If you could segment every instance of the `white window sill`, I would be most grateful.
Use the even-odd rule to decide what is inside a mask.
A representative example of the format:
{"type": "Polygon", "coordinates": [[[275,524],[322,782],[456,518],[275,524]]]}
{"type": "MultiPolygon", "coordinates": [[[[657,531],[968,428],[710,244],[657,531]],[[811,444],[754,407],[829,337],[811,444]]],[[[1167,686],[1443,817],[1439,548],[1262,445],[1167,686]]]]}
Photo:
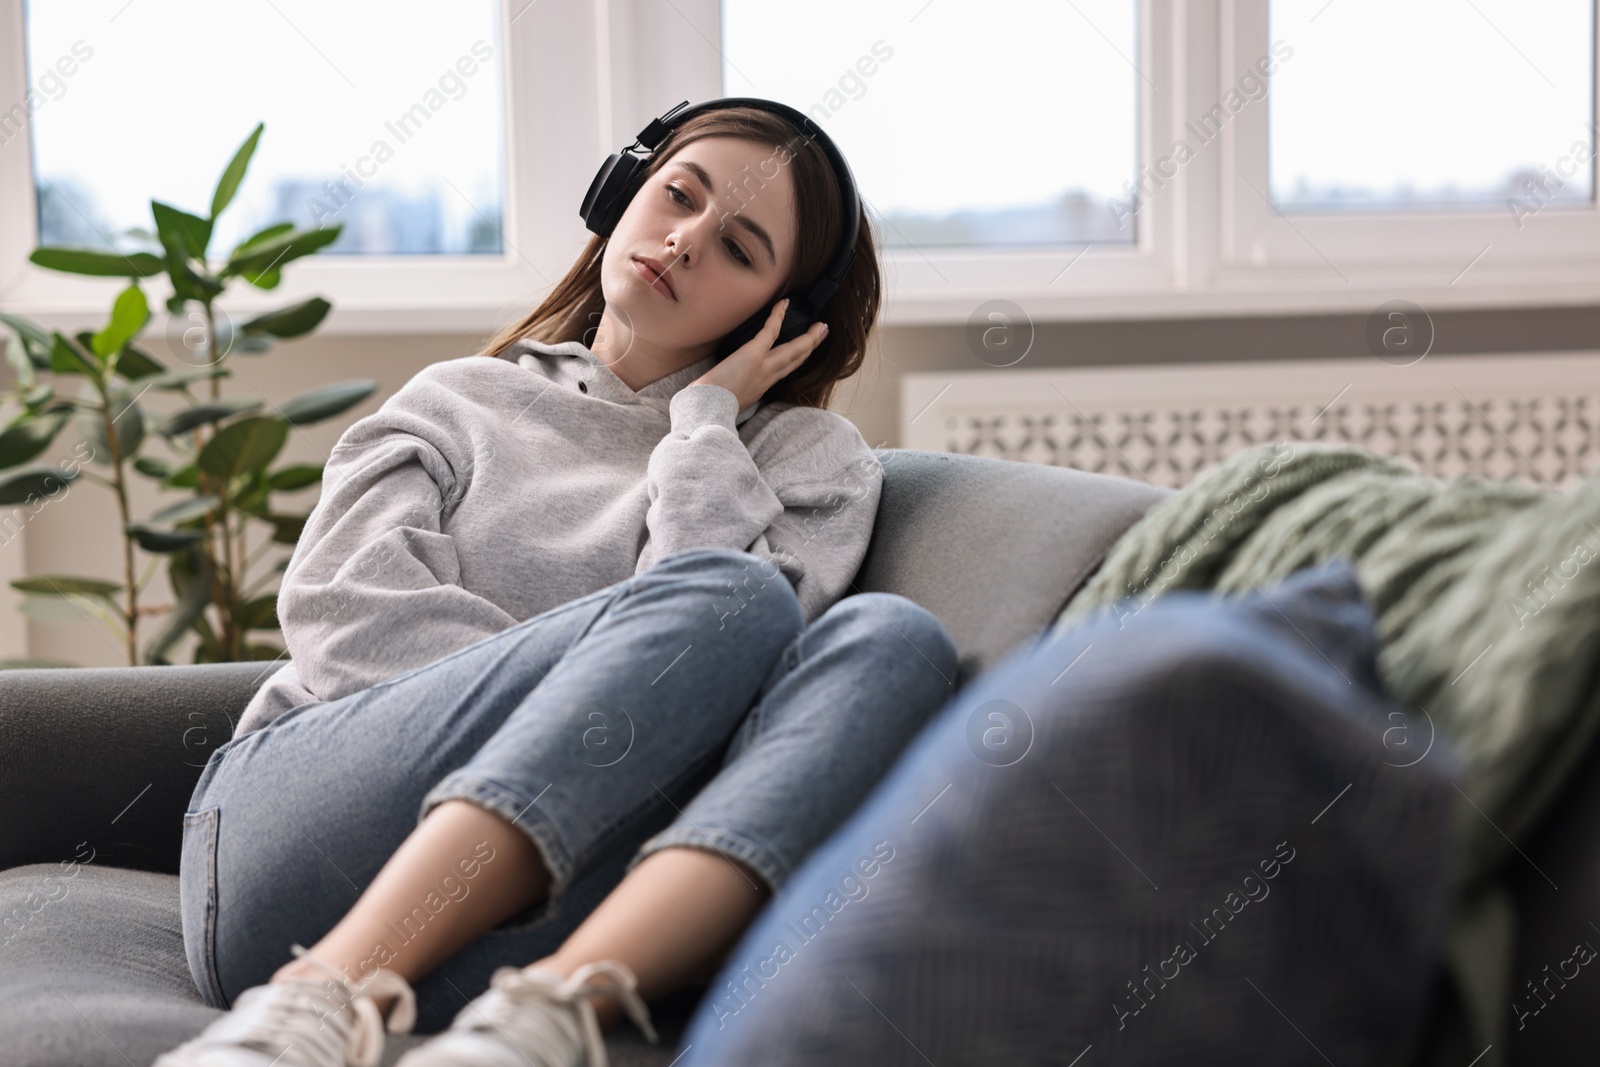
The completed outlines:
{"type": "MultiPolygon", "coordinates": [[[[1219,270],[1209,285],[1180,288],[1157,272],[1088,270],[1082,263],[1061,274],[1077,251],[1042,251],[1011,255],[967,255],[951,250],[930,250],[927,255],[898,249],[885,255],[886,297],[880,321],[885,326],[962,325],[985,303],[999,299],[1018,305],[1032,322],[1367,313],[1390,301],[1403,298],[1427,310],[1561,306],[1600,304],[1600,270],[1590,264],[1493,270],[1484,263],[1452,281],[1446,272],[1423,267],[1345,270],[1343,279],[1324,267],[1219,270]]],[[[263,293],[238,283],[217,305],[241,318],[320,293],[334,302],[334,308],[317,333],[325,335],[391,335],[399,333],[488,333],[531,311],[566,265],[440,258],[367,262],[360,266],[304,261],[280,290],[263,293]]],[[[19,281],[0,293],[0,306],[65,332],[101,327],[123,279],[78,279],[29,268],[19,281]]],[[[154,309],[159,309],[167,288],[162,278],[145,283],[154,309]]],[[[147,332],[167,329],[165,311],[158,311],[147,332]]],[[[1141,259],[1135,252],[1120,250],[1103,252],[1104,258],[1141,259]]]]}

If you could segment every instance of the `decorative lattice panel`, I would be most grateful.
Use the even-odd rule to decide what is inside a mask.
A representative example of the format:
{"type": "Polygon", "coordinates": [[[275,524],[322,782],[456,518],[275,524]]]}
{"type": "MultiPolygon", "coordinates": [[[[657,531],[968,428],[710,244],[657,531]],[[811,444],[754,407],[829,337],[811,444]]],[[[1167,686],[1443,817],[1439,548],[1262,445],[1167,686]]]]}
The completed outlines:
{"type": "Polygon", "coordinates": [[[1340,360],[1284,364],[1246,363],[1083,370],[1015,371],[1011,368],[944,374],[914,374],[903,379],[902,441],[910,447],[1048,464],[1144,479],[1154,484],[1179,488],[1219,459],[1255,445],[1288,440],[1356,444],[1404,460],[1442,478],[1466,474],[1565,486],[1600,469],[1600,354],[1567,353],[1553,356],[1434,357],[1409,368],[1340,360]]]}

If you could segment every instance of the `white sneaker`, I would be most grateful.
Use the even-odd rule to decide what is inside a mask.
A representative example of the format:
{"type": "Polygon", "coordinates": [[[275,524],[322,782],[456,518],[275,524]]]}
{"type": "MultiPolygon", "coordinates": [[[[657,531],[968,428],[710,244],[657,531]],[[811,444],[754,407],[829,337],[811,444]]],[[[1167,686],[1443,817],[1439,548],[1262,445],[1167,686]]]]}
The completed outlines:
{"type": "Polygon", "coordinates": [[[585,994],[613,993],[652,1044],[659,1041],[644,1003],[638,994],[636,976],[622,963],[609,960],[584,965],[566,979],[553,972],[532,968],[501,967],[494,972],[489,989],[462,1008],[447,1031],[404,1054],[394,1067],[608,1067],[608,1060],[594,1008],[585,994]]]}
{"type": "Polygon", "coordinates": [[[371,994],[398,994],[386,1024],[389,1032],[409,1033],[416,1019],[414,992],[402,976],[382,968],[358,987],[296,943],[290,950],[332,976],[333,983],[302,980],[268,983],[247,989],[238,997],[232,1009],[191,1040],[158,1057],[152,1067],[340,1067],[375,1067],[382,1055],[385,1043],[384,1022],[371,994]]]}

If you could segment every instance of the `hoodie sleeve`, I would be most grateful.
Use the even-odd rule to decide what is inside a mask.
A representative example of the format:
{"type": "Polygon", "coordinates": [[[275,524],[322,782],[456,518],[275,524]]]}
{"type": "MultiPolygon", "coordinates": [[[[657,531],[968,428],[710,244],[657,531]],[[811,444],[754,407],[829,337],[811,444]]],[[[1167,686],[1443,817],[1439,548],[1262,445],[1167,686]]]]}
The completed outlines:
{"type": "Polygon", "coordinates": [[[333,450],[325,468],[322,492],[291,555],[279,590],[278,611],[284,639],[303,686],[321,700],[332,700],[369,687],[510,627],[516,620],[499,606],[463,588],[454,540],[441,530],[441,520],[470,475],[471,456],[457,456],[454,467],[431,441],[431,422],[408,412],[392,410],[375,413],[350,426],[333,450]]]}
{"type": "Polygon", "coordinates": [[[817,408],[793,406],[779,413],[746,444],[736,428],[738,398],[721,386],[695,383],[675,393],[670,404],[671,430],[656,446],[647,465],[647,539],[635,568],[638,574],[669,554],[694,548],[723,547],[744,551],[768,561],[790,580],[809,624],[846,594],[865,556],[873,531],[882,482],[882,466],[855,426],[841,415],[817,408]]]}

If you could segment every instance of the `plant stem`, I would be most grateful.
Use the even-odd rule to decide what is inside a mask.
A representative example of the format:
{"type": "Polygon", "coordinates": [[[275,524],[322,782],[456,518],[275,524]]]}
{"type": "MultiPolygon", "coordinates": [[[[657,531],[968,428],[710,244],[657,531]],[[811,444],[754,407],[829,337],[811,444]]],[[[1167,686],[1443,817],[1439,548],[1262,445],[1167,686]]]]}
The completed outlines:
{"type": "Polygon", "coordinates": [[[96,378],[96,385],[102,397],[101,413],[112,461],[113,489],[116,496],[121,522],[126,592],[125,616],[128,666],[137,666],[137,627],[138,621],[137,588],[134,568],[133,537],[126,530],[131,520],[128,507],[127,490],[119,439],[112,412],[113,400],[105,382],[96,378]]]}
{"type": "MultiPolygon", "coordinates": [[[[233,584],[236,596],[241,604],[245,601],[241,591],[246,581],[249,568],[248,549],[248,515],[240,512],[239,516],[237,540],[234,557],[238,561],[239,571],[233,584]]],[[[241,634],[241,650],[244,635],[241,634]]]]}
{"type": "MultiPolygon", "coordinates": [[[[238,635],[235,631],[233,604],[236,581],[234,570],[232,528],[234,517],[227,511],[224,499],[221,535],[224,552],[223,568],[219,570],[220,588],[223,598],[220,608],[223,614],[224,623],[223,644],[230,658],[237,659],[238,635]]],[[[223,494],[228,492],[224,485],[223,494]]]]}
{"type": "MultiPolygon", "coordinates": [[[[217,355],[217,338],[214,313],[210,300],[204,304],[207,323],[208,349],[208,367],[216,367],[222,358],[217,355]]],[[[212,403],[220,400],[220,376],[209,376],[209,383],[212,403]]]]}
{"type": "MultiPolygon", "coordinates": [[[[236,578],[233,572],[232,547],[230,537],[230,515],[227,498],[229,486],[221,483],[216,494],[220,502],[219,531],[222,551],[220,561],[214,554],[213,559],[218,563],[212,599],[218,611],[222,630],[220,642],[227,657],[237,659],[237,637],[234,624],[234,609],[236,578]]],[[[217,336],[214,308],[208,299],[203,304],[207,326],[207,354],[213,366],[217,361],[217,336]]],[[[220,400],[220,379],[213,376],[210,380],[212,402],[220,400]]]]}

